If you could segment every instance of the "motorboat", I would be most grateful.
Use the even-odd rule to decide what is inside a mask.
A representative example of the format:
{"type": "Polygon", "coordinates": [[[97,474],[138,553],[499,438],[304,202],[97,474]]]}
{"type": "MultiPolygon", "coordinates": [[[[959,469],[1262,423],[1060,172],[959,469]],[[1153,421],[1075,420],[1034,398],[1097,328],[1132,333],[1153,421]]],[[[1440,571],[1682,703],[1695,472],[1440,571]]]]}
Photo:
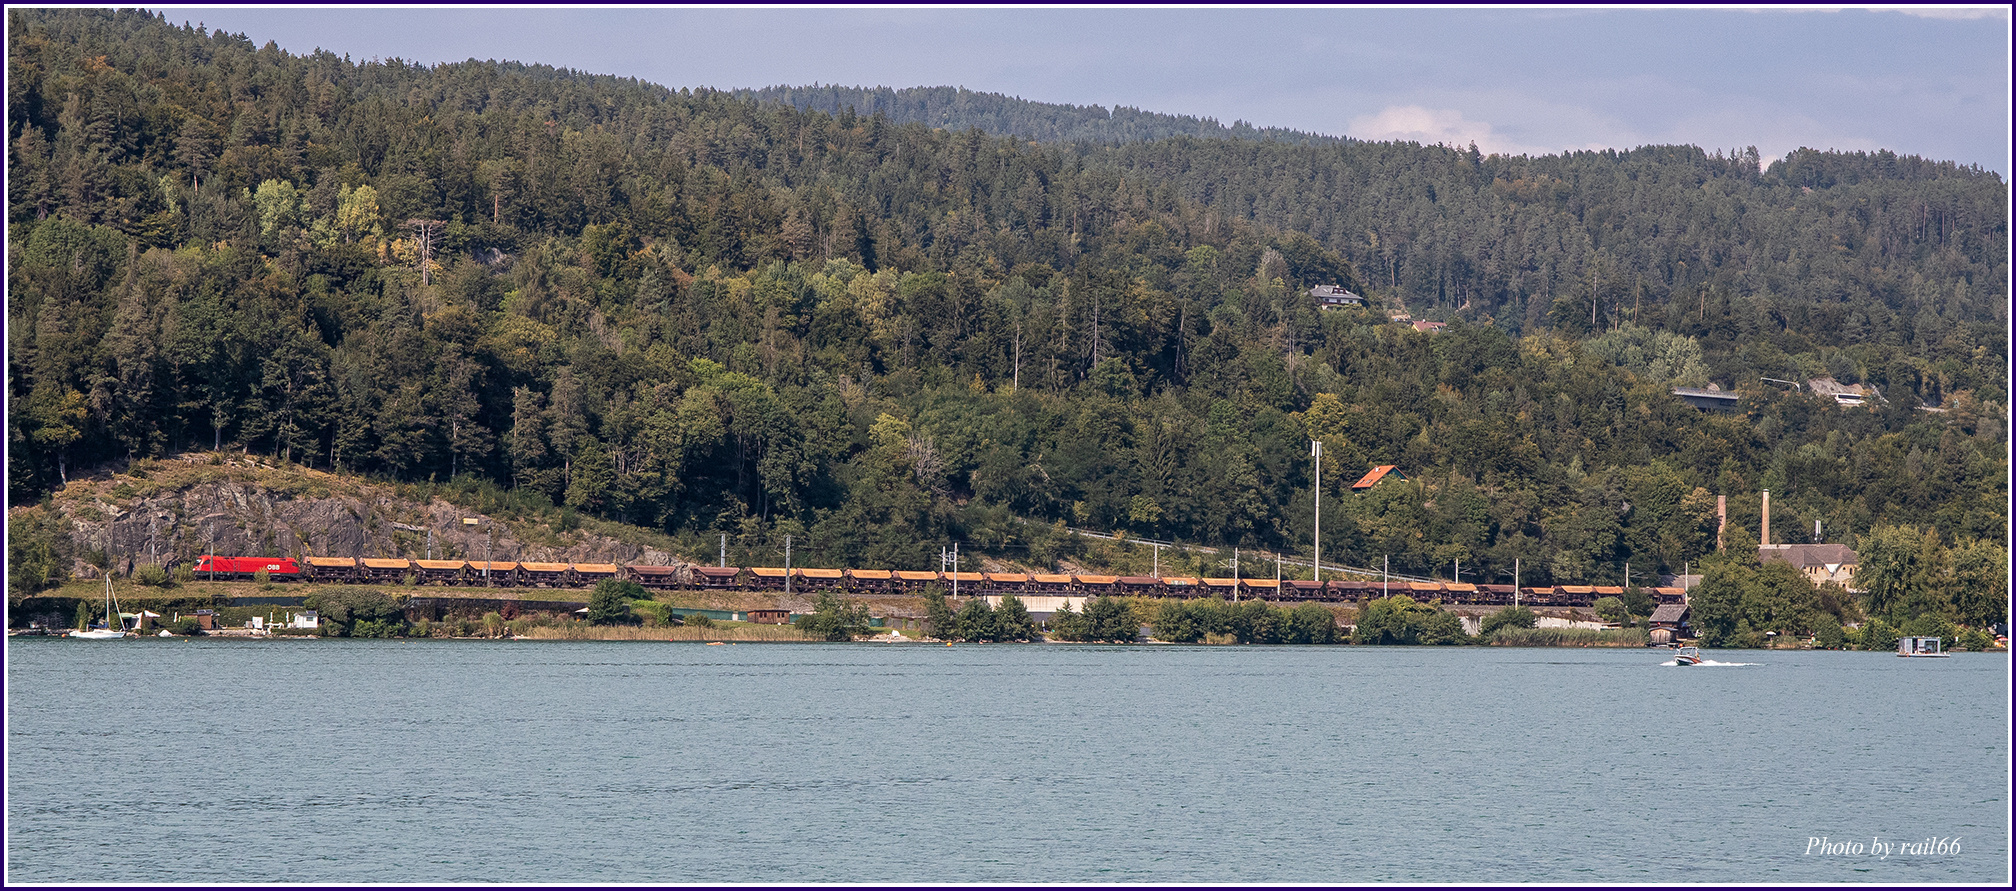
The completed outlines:
{"type": "Polygon", "coordinates": [[[1677,648],[1674,658],[1674,665],[1681,666],[1700,665],[1702,661],[1698,647],[1691,646],[1677,648]]]}

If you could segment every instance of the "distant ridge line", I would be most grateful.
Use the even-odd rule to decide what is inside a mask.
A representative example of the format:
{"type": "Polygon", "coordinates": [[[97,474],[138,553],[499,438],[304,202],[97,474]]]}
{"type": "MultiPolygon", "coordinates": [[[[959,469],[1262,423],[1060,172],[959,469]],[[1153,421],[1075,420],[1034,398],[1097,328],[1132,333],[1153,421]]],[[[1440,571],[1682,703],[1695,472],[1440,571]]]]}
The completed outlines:
{"type": "Polygon", "coordinates": [[[788,104],[800,110],[838,114],[850,106],[860,115],[885,114],[898,123],[921,123],[932,126],[976,127],[991,134],[1047,142],[1123,143],[1183,136],[1214,139],[1241,139],[1311,145],[1347,143],[1349,138],[1274,127],[1256,127],[1243,120],[1225,126],[1214,118],[1158,113],[1127,106],[1076,105],[1033,101],[994,92],[981,92],[950,86],[896,88],[812,84],[808,86],[776,86],[728,91],[739,98],[788,104]]]}

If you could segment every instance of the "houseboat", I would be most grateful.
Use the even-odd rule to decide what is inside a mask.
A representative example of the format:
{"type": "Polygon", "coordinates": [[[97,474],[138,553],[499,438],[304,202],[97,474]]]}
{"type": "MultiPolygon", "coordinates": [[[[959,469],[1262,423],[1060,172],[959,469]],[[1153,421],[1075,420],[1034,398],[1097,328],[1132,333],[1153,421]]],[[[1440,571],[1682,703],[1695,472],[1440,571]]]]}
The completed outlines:
{"type": "Polygon", "coordinates": [[[1934,636],[1928,637],[1899,637],[1897,655],[1901,657],[1915,657],[1944,658],[1950,655],[1943,651],[1941,638],[1934,636]]]}

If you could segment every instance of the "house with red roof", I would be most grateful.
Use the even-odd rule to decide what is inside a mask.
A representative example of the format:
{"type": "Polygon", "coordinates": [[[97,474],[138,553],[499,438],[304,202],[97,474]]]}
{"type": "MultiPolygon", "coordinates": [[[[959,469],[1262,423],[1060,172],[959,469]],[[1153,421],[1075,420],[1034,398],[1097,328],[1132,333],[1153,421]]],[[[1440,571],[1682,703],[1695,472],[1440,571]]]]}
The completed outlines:
{"type": "Polygon", "coordinates": [[[1353,492],[1363,492],[1368,491],[1387,478],[1406,480],[1404,474],[1400,472],[1396,465],[1384,465],[1375,467],[1351,487],[1353,492]]]}

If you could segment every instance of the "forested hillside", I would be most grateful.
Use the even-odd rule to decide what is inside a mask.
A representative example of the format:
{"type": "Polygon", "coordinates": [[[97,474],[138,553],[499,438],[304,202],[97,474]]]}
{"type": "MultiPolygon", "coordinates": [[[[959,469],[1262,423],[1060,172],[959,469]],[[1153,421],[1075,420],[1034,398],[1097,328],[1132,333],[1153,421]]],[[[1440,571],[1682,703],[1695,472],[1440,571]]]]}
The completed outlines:
{"type": "Polygon", "coordinates": [[[730,532],[746,550],[793,534],[799,563],[926,568],[946,543],[1030,560],[1027,518],[1210,544],[1306,552],[1311,530],[1310,437],[1325,441],[1325,557],[1426,574],[1460,559],[1469,578],[1524,563],[1526,580],[1614,581],[1695,562],[1713,548],[1712,495],[1730,495],[1733,523],[1755,525],[1758,489],[1772,490],[1775,523],[1847,540],[1891,524],[1935,530],[1935,541],[2000,540],[2006,519],[2006,185],[1993,175],[1912,159],[1814,154],[1770,166],[1678,148],[1512,160],[1415,145],[1180,138],[1110,145],[1050,144],[505,62],[426,66],[291,54],[128,11],[9,10],[9,496],[32,503],[80,468],[213,444],[406,481],[473,477],[697,542],[730,532]],[[1887,398],[1862,411],[1757,383],[1825,374],[1877,384],[1887,398]],[[1746,394],[1741,414],[1709,416],[1671,397],[1671,386],[1712,382],[1746,394]],[[1317,311],[1305,289],[1334,282],[1372,294],[1372,308],[1317,311]],[[1354,498],[1347,487],[1371,465],[1392,463],[1409,477],[1354,498]],[[1434,335],[1386,321],[1400,308],[1451,323],[1434,335]]]}
{"type": "Polygon", "coordinates": [[[824,86],[743,91],[748,95],[815,110],[874,109],[897,121],[1070,143],[1080,162],[1123,170],[1135,181],[1166,185],[1186,199],[1282,230],[1305,232],[1366,271],[1366,285],[1403,300],[1421,317],[1490,319],[1514,332],[1552,326],[1578,335],[1633,323],[1699,337],[1713,358],[1738,353],[1755,332],[1778,329],[1798,336],[1792,350],[1729,357],[1729,373],[1739,378],[1830,369],[1840,378],[1905,388],[1937,405],[1954,379],[1896,354],[1967,354],[1975,345],[2000,350],[2008,328],[2007,184],[1992,172],[1908,155],[1800,151],[1785,159],[1760,159],[1754,149],[1711,154],[1690,145],[1532,157],[1483,156],[1473,149],[1343,139],[1138,111],[1048,104],[949,88],[871,89],[824,86]]]}
{"type": "Polygon", "coordinates": [[[1264,139],[1297,144],[1342,143],[1344,139],[1280,128],[1257,128],[1242,120],[1226,126],[1213,119],[1149,112],[1123,105],[1112,108],[1035,102],[1007,96],[952,87],[874,88],[816,85],[808,87],[779,86],[732,91],[738,97],[789,104],[799,109],[838,115],[850,111],[863,115],[883,114],[896,123],[918,123],[951,130],[980,129],[990,134],[1046,142],[1124,143],[1176,137],[1264,139]]]}

